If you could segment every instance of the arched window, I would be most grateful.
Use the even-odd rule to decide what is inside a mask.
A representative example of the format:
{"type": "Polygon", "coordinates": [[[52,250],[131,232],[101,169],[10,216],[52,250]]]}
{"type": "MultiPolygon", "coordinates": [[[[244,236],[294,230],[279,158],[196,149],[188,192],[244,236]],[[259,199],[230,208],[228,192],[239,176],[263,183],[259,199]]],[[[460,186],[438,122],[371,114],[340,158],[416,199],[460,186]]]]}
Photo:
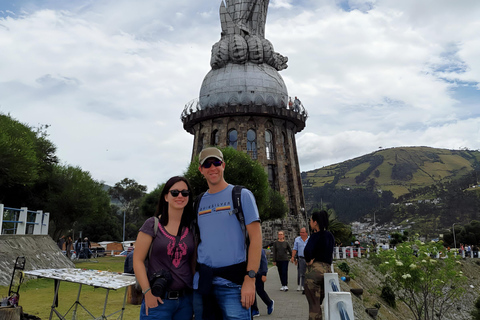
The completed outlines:
{"type": "Polygon", "coordinates": [[[270,130],[266,130],[265,133],[265,137],[266,155],[268,160],[274,160],[274,152],[273,135],[271,131],[270,130]]]}
{"type": "Polygon", "coordinates": [[[237,149],[237,145],[238,135],[237,131],[234,129],[230,129],[228,133],[228,146],[230,146],[234,148],[235,149],[237,149]]]}
{"type": "Polygon", "coordinates": [[[210,144],[214,146],[218,146],[219,142],[219,135],[218,130],[214,130],[211,135],[211,140],[210,144]]]}
{"type": "Polygon", "coordinates": [[[250,128],[247,132],[247,152],[250,156],[253,159],[257,159],[257,155],[256,138],[256,134],[255,130],[251,129],[250,128]]]}

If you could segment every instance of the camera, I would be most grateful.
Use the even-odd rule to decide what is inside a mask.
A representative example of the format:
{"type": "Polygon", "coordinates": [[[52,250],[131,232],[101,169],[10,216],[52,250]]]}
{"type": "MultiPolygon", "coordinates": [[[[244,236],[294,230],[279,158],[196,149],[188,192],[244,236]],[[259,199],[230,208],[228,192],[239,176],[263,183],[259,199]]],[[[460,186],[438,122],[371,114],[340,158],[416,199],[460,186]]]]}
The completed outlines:
{"type": "Polygon", "coordinates": [[[159,272],[154,273],[150,281],[152,294],[157,297],[159,297],[163,299],[167,290],[168,290],[169,286],[172,281],[172,276],[169,271],[161,269],[159,272]]]}

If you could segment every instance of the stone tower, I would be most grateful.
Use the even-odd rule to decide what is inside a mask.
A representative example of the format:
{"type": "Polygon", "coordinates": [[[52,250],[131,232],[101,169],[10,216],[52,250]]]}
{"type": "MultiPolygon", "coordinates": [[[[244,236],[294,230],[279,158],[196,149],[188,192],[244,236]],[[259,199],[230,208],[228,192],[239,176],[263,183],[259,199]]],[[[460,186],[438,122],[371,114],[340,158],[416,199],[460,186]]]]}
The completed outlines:
{"type": "Polygon", "coordinates": [[[212,68],[205,77],[201,86],[199,98],[188,102],[182,113],[181,118],[185,130],[194,135],[192,159],[205,147],[214,145],[222,148],[230,146],[247,153],[262,164],[268,174],[270,186],[284,196],[289,209],[289,217],[283,221],[279,221],[263,224],[265,241],[276,240],[276,230],[285,229],[288,241],[294,239],[290,237],[298,234],[298,228],[305,225],[303,212],[305,205],[296,146],[295,135],[305,128],[307,113],[300,101],[289,97],[285,84],[278,71],[287,68],[288,58],[274,51],[272,43],[264,37],[266,18],[269,0],[226,0],[220,4],[221,39],[213,45],[210,64],[212,68]]]}

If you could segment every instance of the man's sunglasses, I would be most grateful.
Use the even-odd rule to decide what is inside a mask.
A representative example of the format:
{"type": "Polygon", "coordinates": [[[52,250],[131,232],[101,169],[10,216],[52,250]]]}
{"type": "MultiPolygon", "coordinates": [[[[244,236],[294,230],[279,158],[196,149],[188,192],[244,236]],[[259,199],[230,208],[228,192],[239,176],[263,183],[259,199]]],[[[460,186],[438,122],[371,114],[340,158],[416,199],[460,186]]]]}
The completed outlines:
{"type": "Polygon", "coordinates": [[[202,166],[205,168],[210,168],[212,164],[216,167],[217,167],[221,166],[223,162],[219,160],[215,161],[213,161],[205,162],[202,166]]]}
{"type": "Polygon", "coordinates": [[[182,196],[184,197],[188,197],[190,193],[190,191],[188,190],[184,190],[180,191],[175,189],[169,191],[172,196],[175,197],[176,197],[181,193],[182,196]]]}

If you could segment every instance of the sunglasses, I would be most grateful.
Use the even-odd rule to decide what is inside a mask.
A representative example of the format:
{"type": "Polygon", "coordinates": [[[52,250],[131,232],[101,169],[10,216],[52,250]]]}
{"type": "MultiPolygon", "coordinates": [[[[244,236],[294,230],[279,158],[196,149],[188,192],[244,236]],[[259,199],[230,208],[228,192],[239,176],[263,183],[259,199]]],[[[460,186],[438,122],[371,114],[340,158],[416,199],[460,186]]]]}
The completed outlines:
{"type": "Polygon", "coordinates": [[[188,190],[184,190],[180,191],[175,189],[169,191],[172,196],[175,197],[176,197],[181,193],[182,196],[184,197],[188,197],[190,193],[190,191],[188,190]]]}
{"type": "Polygon", "coordinates": [[[213,161],[205,162],[202,166],[205,168],[210,168],[212,164],[216,167],[217,167],[221,166],[223,162],[219,160],[215,161],[213,161]]]}

